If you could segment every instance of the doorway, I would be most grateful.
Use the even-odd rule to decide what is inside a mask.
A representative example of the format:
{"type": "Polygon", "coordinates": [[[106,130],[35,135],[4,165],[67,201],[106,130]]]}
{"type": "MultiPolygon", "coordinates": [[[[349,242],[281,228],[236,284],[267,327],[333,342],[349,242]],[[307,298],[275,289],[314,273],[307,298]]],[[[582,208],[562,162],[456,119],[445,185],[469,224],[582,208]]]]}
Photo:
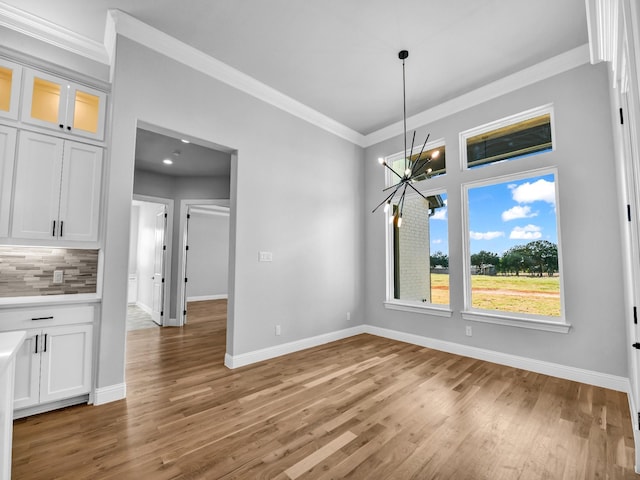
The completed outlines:
{"type": "Polygon", "coordinates": [[[167,282],[165,280],[170,271],[170,248],[167,248],[170,237],[167,232],[171,231],[171,219],[173,208],[173,200],[139,195],[135,195],[132,203],[129,266],[127,324],[127,330],[133,330],[166,325],[165,314],[168,310],[167,282]]]}

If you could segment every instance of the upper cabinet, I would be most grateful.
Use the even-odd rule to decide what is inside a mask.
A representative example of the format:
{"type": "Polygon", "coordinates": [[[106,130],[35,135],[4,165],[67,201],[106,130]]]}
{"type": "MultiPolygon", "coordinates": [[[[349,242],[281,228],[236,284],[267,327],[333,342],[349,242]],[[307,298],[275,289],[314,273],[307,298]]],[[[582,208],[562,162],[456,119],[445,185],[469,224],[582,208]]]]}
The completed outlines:
{"type": "Polygon", "coordinates": [[[0,58],[0,117],[16,120],[18,118],[20,90],[22,73],[22,67],[19,65],[0,58]]]}
{"type": "Polygon", "coordinates": [[[102,140],[104,135],[106,104],[106,94],[98,90],[68,81],[64,79],[33,70],[25,70],[24,95],[21,118],[23,122],[97,140],[102,140]]]}

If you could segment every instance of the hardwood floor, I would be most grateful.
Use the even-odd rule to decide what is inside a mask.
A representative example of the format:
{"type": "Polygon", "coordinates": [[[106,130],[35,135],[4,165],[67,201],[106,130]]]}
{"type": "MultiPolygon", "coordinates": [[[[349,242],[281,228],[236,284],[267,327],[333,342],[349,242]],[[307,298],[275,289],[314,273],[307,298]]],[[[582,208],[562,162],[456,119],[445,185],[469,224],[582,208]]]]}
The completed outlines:
{"type": "Polygon", "coordinates": [[[634,448],[626,394],[371,336],[361,335],[262,363],[233,370],[224,368],[226,305],[225,301],[190,303],[188,325],[183,328],[147,329],[128,332],[127,353],[128,399],[100,406],[78,406],[14,422],[13,479],[70,479],[319,479],[620,479],[633,478],[634,448]]]}

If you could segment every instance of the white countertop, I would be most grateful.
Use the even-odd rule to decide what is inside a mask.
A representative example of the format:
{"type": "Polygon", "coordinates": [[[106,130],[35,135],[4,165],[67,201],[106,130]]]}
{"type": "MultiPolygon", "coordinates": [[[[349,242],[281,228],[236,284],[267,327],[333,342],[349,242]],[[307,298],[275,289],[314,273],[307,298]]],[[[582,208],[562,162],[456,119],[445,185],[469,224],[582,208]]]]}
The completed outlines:
{"type": "Polygon", "coordinates": [[[26,336],[26,331],[12,331],[10,332],[4,332],[0,333],[0,372],[3,372],[7,367],[15,356],[17,352],[20,348],[26,336]]]}
{"type": "Polygon", "coordinates": [[[96,294],[68,294],[66,295],[52,295],[36,296],[14,297],[4,297],[0,298],[0,309],[16,307],[35,306],[72,304],[77,303],[96,303],[101,301],[101,298],[96,294]]]}

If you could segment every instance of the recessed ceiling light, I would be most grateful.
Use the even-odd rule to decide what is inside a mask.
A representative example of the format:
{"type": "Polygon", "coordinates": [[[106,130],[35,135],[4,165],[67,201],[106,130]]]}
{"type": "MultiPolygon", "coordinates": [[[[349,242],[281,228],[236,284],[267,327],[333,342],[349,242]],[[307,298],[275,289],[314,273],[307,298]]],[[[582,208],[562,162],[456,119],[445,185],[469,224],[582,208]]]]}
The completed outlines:
{"type": "Polygon", "coordinates": [[[167,165],[169,165],[173,164],[173,161],[171,159],[167,158],[163,160],[163,163],[167,165]]]}
{"type": "Polygon", "coordinates": [[[181,139],[181,142],[186,144],[190,143],[190,141],[186,139],[181,139]]]}

